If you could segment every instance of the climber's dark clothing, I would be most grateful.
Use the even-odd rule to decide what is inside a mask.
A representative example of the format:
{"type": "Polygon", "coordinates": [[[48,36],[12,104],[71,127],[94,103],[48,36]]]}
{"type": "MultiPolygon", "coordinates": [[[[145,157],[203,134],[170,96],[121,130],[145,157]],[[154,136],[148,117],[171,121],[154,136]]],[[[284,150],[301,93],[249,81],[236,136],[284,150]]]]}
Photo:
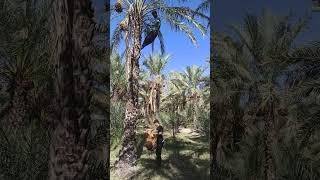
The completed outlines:
{"type": "MultiPolygon", "coordinates": [[[[163,143],[163,141],[164,139],[162,134],[158,134],[158,135],[157,138],[156,154],[157,158],[156,157],[158,165],[161,165],[161,153],[164,141],[163,143]]],[[[163,133],[163,128],[161,125],[156,128],[157,132],[158,133],[160,132],[163,133]]]]}
{"type": "Polygon", "coordinates": [[[159,17],[157,17],[152,24],[152,25],[149,26],[146,31],[146,35],[142,45],[142,49],[150,44],[154,42],[154,41],[158,35],[160,28],[161,22],[159,17]]]}

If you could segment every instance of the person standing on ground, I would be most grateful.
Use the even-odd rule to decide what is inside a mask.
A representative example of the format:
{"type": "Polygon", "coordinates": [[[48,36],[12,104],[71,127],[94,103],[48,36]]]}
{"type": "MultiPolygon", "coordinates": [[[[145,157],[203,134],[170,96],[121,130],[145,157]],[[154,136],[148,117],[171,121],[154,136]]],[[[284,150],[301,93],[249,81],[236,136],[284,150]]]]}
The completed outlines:
{"type": "Polygon", "coordinates": [[[153,133],[157,136],[156,145],[156,157],[157,163],[160,167],[161,165],[161,153],[164,141],[163,134],[163,128],[160,124],[159,120],[155,118],[154,123],[156,127],[156,133],[153,133]]]}

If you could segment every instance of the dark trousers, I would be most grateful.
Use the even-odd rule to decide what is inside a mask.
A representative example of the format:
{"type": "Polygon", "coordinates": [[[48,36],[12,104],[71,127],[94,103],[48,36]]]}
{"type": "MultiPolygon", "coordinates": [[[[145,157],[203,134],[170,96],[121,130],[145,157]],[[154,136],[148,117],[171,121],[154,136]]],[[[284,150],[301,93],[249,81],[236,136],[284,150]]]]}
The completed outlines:
{"type": "Polygon", "coordinates": [[[157,139],[156,154],[156,160],[158,165],[161,165],[161,153],[163,145],[163,139],[159,139],[161,138],[157,139]]]}

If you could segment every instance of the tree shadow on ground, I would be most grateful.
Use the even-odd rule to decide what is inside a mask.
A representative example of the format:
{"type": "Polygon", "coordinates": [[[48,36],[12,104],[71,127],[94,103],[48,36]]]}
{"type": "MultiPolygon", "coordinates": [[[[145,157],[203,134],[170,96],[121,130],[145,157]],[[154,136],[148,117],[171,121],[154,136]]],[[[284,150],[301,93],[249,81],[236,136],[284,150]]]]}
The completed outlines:
{"type": "Polygon", "coordinates": [[[141,156],[143,152],[143,148],[146,141],[146,137],[145,139],[144,134],[137,134],[136,137],[136,150],[137,158],[139,159],[141,156]]]}
{"type": "MultiPolygon", "coordinates": [[[[172,138],[168,138],[165,148],[166,150],[171,152],[174,154],[180,154],[180,151],[187,150],[188,150],[192,151],[190,155],[200,156],[207,152],[209,152],[209,142],[208,144],[204,144],[207,143],[205,139],[203,139],[203,143],[201,142],[197,144],[187,141],[185,141],[181,139],[172,138]]],[[[191,140],[199,142],[199,140],[195,140],[193,139],[191,140]]],[[[190,137],[189,139],[191,139],[190,137]]]]}
{"type": "Polygon", "coordinates": [[[190,140],[191,138],[191,140],[206,144],[208,144],[209,147],[209,138],[205,136],[197,136],[195,137],[189,137],[190,140]]]}
{"type": "Polygon", "coordinates": [[[153,178],[158,176],[167,179],[175,179],[175,178],[170,172],[169,160],[163,160],[162,163],[161,167],[158,166],[155,159],[145,158],[141,158],[140,160],[143,168],[139,170],[132,179],[153,179],[153,178]],[[143,175],[143,177],[140,176],[143,175]]]}
{"type": "Polygon", "coordinates": [[[140,158],[139,161],[142,168],[135,175],[132,179],[162,179],[191,180],[195,179],[200,180],[205,180],[209,179],[209,159],[200,159],[199,156],[209,151],[209,146],[201,145],[189,142],[182,139],[178,138],[169,137],[165,143],[164,149],[168,155],[164,157],[162,163],[161,167],[158,167],[154,158],[153,159],[147,158],[140,158]],[[195,157],[194,154],[198,154],[195,157]]]}

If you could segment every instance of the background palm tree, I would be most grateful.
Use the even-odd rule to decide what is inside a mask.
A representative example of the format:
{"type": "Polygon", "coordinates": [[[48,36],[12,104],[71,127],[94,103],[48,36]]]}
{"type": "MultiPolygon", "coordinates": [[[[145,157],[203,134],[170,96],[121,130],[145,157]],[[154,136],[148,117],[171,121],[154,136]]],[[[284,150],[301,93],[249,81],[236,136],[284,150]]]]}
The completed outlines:
{"type": "Polygon", "coordinates": [[[257,73],[256,76],[261,78],[255,80],[259,84],[258,92],[260,100],[258,107],[260,111],[263,111],[265,124],[265,135],[264,139],[265,147],[265,179],[271,180],[276,178],[274,163],[274,159],[272,153],[271,146],[275,140],[273,127],[275,110],[279,108],[280,99],[279,99],[280,95],[277,90],[277,78],[284,69],[288,66],[287,55],[291,46],[292,46],[293,41],[301,31],[305,24],[305,20],[294,24],[288,22],[288,17],[276,17],[264,10],[262,17],[256,17],[249,14],[245,19],[245,25],[243,29],[235,28],[235,30],[244,45],[250,52],[256,64],[257,73]]]}
{"type": "Polygon", "coordinates": [[[114,101],[120,100],[124,100],[125,98],[127,87],[126,74],[125,65],[122,61],[122,56],[121,58],[120,54],[116,54],[111,56],[111,77],[110,77],[112,81],[111,84],[111,100],[114,101]]]}
{"type": "Polygon", "coordinates": [[[189,103],[187,103],[187,107],[191,113],[193,128],[193,130],[197,130],[199,126],[196,113],[198,111],[200,100],[201,99],[203,95],[202,93],[201,84],[204,83],[203,80],[204,75],[203,74],[205,70],[205,69],[194,66],[188,66],[184,72],[182,73],[175,73],[171,76],[174,76],[173,81],[174,82],[176,86],[178,86],[183,89],[184,97],[185,95],[186,99],[189,103]]]}
{"type": "Polygon", "coordinates": [[[146,101],[148,122],[150,127],[153,125],[153,120],[156,119],[160,119],[160,110],[161,94],[164,84],[165,76],[162,74],[165,67],[171,57],[170,55],[164,56],[159,52],[158,54],[154,55],[150,53],[148,60],[145,56],[144,59],[144,65],[147,69],[147,71],[149,75],[149,81],[151,82],[148,87],[149,91],[148,101],[147,102],[146,101]]]}
{"type": "MultiPolygon", "coordinates": [[[[236,38],[221,36],[222,38],[214,40],[215,48],[213,61],[215,74],[212,84],[216,84],[212,90],[214,94],[213,102],[215,118],[214,123],[214,132],[211,144],[213,151],[213,163],[212,172],[216,178],[231,179],[237,178],[242,179],[285,179],[292,177],[303,179],[313,179],[318,175],[318,171],[308,174],[313,168],[314,162],[306,157],[309,152],[308,148],[301,146],[302,138],[297,138],[303,134],[304,138],[309,133],[301,133],[301,126],[298,115],[304,111],[302,107],[307,107],[298,96],[290,93],[302,90],[297,84],[302,83],[304,74],[311,74],[316,77],[319,72],[310,64],[306,66],[305,62],[317,62],[317,46],[296,48],[292,48],[296,38],[305,26],[306,21],[291,21],[289,17],[277,17],[264,10],[263,15],[258,17],[251,15],[246,16],[243,26],[234,27],[236,38]],[[220,97],[223,92],[231,98],[229,106],[225,106],[227,101],[214,101],[220,97]],[[237,133],[223,130],[232,129],[238,123],[243,131],[237,133]],[[229,146],[231,139],[238,139],[236,144],[229,146]],[[231,119],[226,116],[216,116],[219,115],[230,114],[231,119]],[[223,109],[218,107],[226,108],[229,113],[224,113],[223,109]],[[231,166],[238,163],[239,167],[231,166]],[[237,118],[237,111],[241,112],[237,118]],[[299,160],[292,162],[293,158],[299,160]],[[220,92],[219,87],[224,87],[220,92]]],[[[314,123],[315,115],[309,118],[314,123]]],[[[318,142],[317,137],[311,143],[318,142]]],[[[309,146],[312,152],[317,151],[309,146]]]]}
{"type": "Polygon", "coordinates": [[[52,113],[52,98],[54,93],[52,79],[53,69],[51,65],[50,58],[51,51],[50,46],[49,25],[46,21],[51,18],[48,9],[50,9],[50,2],[44,1],[40,1],[34,2],[26,0],[27,1],[6,1],[0,9],[1,18],[0,22],[1,26],[0,51],[0,82],[2,87],[1,96],[2,101],[0,105],[1,109],[0,116],[1,121],[0,138],[0,154],[1,158],[0,169],[0,179],[45,179],[47,175],[48,162],[47,153],[49,142],[48,132],[50,131],[48,126],[52,113]]]}
{"type": "MultiPolygon", "coordinates": [[[[149,33],[148,32],[154,21],[157,21],[156,25],[159,27],[161,20],[165,20],[174,30],[184,32],[191,40],[195,44],[197,44],[196,39],[189,25],[193,26],[200,30],[204,36],[206,32],[206,28],[191,16],[196,13],[198,17],[206,17],[200,13],[194,11],[187,7],[172,7],[165,1],[157,1],[133,0],[132,1],[118,2],[117,5],[121,4],[121,8],[116,8],[118,13],[123,13],[124,17],[116,28],[111,41],[113,50],[117,46],[122,38],[123,32],[125,36],[126,54],[127,75],[128,83],[128,100],[126,106],[126,110],[122,148],[119,154],[118,166],[131,166],[135,165],[137,157],[136,157],[134,145],[135,139],[135,127],[138,115],[139,115],[138,109],[139,79],[139,60],[141,53],[143,32],[149,33]]],[[[160,40],[162,52],[164,50],[163,37],[161,32],[158,28],[157,32],[157,36],[160,40]]]]}
{"type": "Polygon", "coordinates": [[[169,73],[169,76],[166,81],[166,85],[164,93],[162,100],[162,111],[165,112],[169,113],[170,115],[174,114],[174,117],[170,117],[169,120],[168,124],[171,124],[172,128],[173,134],[174,135],[179,132],[179,126],[182,125],[186,125],[186,120],[187,116],[185,112],[187,101],[185,90],[181,87],[176,85],[176,84],[171,80],[175,78],[175,74],[173,73],[169,73]]]}
{"type": "Polygon", "coordinates": [[[47,20],[49,16],[48,13],[42,12],[41,8],[48,9],[48,3],[39,3],[33,8],[30,1],[12,1],[7,3],[5,7],[1,10],[2,17],[1,22],[1,29],[2,37],[0,46],[1,62],[0,76],[2,83],[4,83],[10,99],[3,109],[2,115],[8,115],[8,123],[12,127],[20,127],[26,122],[22,122],[32,110],[31,106],[36,104],[32,104],[34,96],[32,97],[33,92],[38,91],[46,87],[48,84],[46,80],[50,79],[50,63],[48,63],[50,50],[48,48],[44,48],[48,43],[48,25],[42,23],[47,20]],[[43,52],[34,51],[39,48],[43,48],[43,52]]]}

